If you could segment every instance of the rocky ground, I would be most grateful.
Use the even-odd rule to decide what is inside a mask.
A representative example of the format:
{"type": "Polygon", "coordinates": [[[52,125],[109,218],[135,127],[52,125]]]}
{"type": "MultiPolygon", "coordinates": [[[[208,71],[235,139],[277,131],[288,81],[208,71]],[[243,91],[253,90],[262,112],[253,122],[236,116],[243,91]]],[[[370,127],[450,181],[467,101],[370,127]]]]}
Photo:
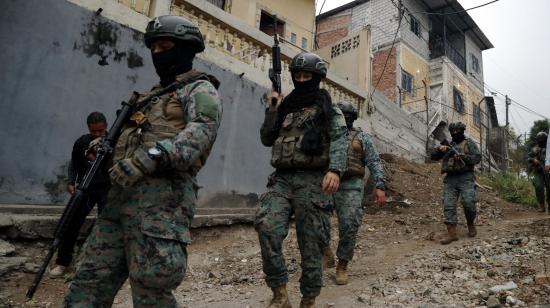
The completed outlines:
{"type": "MultiPolygon", "coordinates": [[[[550,286],[545,280],[546,266],[550,274],[550,260],[547,256],[550,248],[550,218],[526,207],[501,201],[489,188],[480,188],[478,238],[467,238],[464,220],[460,211],[460,241],[444,247],[437,242],[445,230],[441,222],[441,179],[437,165],[421,165],[386,156],[391,177],[388,205],[382,209],[370,205],[360,231],[354,260],[350,266],[350,284],[338,287],[334,282],[334,268],[325,273],[323,290],[317,301],[317,307],[504,307],[509,306],[538,307],[550,307],[550,286]]],[[[264,283],[261,268],[260,248],[253,227],[247,224],[226,227],[194,229],[194,242],[189,248],[189,263],[187,277],[175,293],[182,307],[263,307],[268,304],[271,293],[264,283]]],[[[34,301],[25,303],[23,299],[40,259],[45,254],[46,242],[12,242],[14,246],[0,245],[0,261],[10,259],[14,265],[0,269],[0,307],[59,307],[70,278],[53,280],[46,277],[40,286],[34,301]]],[[[285,242],[285,255],[290,274],[289,289],[293,305],[297,307],[299,300],[298,281],[300,274],[300,258],[293,230],[285,242]]],[[[115,302],[115,307],[131,307],[130,287],[127,283],[120,291],[115,302]]],[[[333,229],[332,247],[336,248],[337,232],[333,229]]]]}

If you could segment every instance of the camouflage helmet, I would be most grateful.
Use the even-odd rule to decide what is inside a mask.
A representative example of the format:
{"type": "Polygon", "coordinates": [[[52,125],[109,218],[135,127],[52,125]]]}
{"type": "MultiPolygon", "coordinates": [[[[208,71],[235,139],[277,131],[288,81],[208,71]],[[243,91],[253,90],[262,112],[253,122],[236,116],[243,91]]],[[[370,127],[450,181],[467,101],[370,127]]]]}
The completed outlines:
{"type": "Polygon", "coordinates": [[[291,62],[289,68],[292,73],[299,71],[305,71],[317,74],[323,78],[325,78],[327,74],[327,66],[323,59],[314,53],[302,52],[294,57],[291,62]]]}
{"type": "Polygon", "coordinates": [[[345,115],[350,114],[357,118],[358,113],[357,108],[350,102],[346,101],[342,101],[338,103],[337,106],[344,114],[345,115]]]}
{"type": "Polygon", "coordinates": [[[454,122],[449,125],[449,131],[452,132],[454,130],[460,130],[465,131],[466,127],[464,123],[460,122],[454,122]]]}
{"type": "Polygon", "coordinates": [[[155,18],[148,23],[145,33],[145,45],[149,48],[154,41],[160,38],[170,38],[184,42],[188,46],[196,53],[202,52],[205,48],[203,37],[198,27],[186,18],[181,16],[164,15],[155,18]]]}
{"type": "Polygon", "coordinates": [[[542,142],[547,140],[548,134],[546,132],[542,131],[541,131],[536,134],[535,138],[537,142],[542,142]]]}

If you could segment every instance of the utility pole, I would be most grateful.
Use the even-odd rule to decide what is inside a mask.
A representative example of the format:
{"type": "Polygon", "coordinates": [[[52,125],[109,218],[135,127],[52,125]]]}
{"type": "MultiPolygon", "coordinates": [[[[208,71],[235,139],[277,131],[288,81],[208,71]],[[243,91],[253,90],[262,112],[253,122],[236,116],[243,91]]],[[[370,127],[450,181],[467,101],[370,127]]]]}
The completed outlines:
{"type": "Polygon", "coordinates": [[[425,144],[426,150],[426,155],[429,155],[429,137],[430,133],[429,112],[429,103],[428,94],[427,83],[425,79],[423,79],[422,82],[424,86],[424,97],[426,108],[426,126],[427,124],[426,131],[426,146],[425,144]]]}
{"type": "Polygon", "coordinates": [[[509,120],[509,107],[511,103],[511,101],[507,94],[506,96],[505,94],[505,99],[506,117],[506,121],[505,130],[503,136],[505,140],[504,139],[505,150],[504,154],[505,158],[504,166],[506,171],[508,171],[509,167],[509,142],[508,138],[509,120]]]}

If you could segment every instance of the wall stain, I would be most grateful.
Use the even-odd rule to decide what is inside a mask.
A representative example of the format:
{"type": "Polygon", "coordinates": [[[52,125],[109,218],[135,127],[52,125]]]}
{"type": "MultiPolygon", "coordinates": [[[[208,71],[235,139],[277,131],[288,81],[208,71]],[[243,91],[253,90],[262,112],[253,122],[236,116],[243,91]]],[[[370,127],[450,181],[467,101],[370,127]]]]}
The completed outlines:
{"type": "Polygon", "coordinates": [[[127,79],[131,81],[131,82],[135,84],[136,82],[137,84],[138,75],[129,75],[125,77],[127,78],[127,79]]]}
{"type": "Polygon", "coordinates": [[[125,57],[127,56],[126,52],[118,52],[116,49],[114,52],[114,61],[119,62],[125,57]]]}
{"type": "Polygon", "coordinates": [[[133,68],[140,67],[144,66],[143,62],[143,58],[138,54],[136,50],[132,49],[131,48],[128,52],[127,61],[128,68],[132,69],[133,68]]]}
{"type": "Polygon", "coordinates": [[[68,179],[65,171],[67,170],[69,164],[65,164],[60,166],[58,171],[56,175],[56,179],[48,181],[43,184],[47,193],[48,193],[51,202],[54,204],[64,203],[67,197],[67,185],[68,179]]]}

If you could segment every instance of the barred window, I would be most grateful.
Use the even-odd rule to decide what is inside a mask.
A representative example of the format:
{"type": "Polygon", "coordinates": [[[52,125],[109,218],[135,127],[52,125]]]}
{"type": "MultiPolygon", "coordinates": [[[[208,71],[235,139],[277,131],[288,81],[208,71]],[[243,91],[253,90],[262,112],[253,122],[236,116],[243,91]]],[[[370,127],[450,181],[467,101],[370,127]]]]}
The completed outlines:
{"type": "Polygon", "coordinates": [[[464,106],[462,94],[460,91],[455,88],[454,87],[453,93],[453,97],[455,110],[461,113],[465,112],[464,111],[464,106]]]}
{"type": "Polygon", "coordinates": [[[401,73],[402,79],[401,86],[403,90],[404,91],[412,95],[413,93],[413,86],[414,84],[412,75],[403,70],[402,71],[402,75],[401,73]]]}
{"type": "Polygon", "coordinates": [[[409,14],[410,20],[410,29],[416,36],[421,37],[422,35],[421,29],[421,25],[419,21],[411,14],[409,14]]]}
{"type": "Polygon", "coordinates": [[[473,104],[473,117],[474,123],[476,127],[481,127],[481,109],[479,105],[473,104]]]}

